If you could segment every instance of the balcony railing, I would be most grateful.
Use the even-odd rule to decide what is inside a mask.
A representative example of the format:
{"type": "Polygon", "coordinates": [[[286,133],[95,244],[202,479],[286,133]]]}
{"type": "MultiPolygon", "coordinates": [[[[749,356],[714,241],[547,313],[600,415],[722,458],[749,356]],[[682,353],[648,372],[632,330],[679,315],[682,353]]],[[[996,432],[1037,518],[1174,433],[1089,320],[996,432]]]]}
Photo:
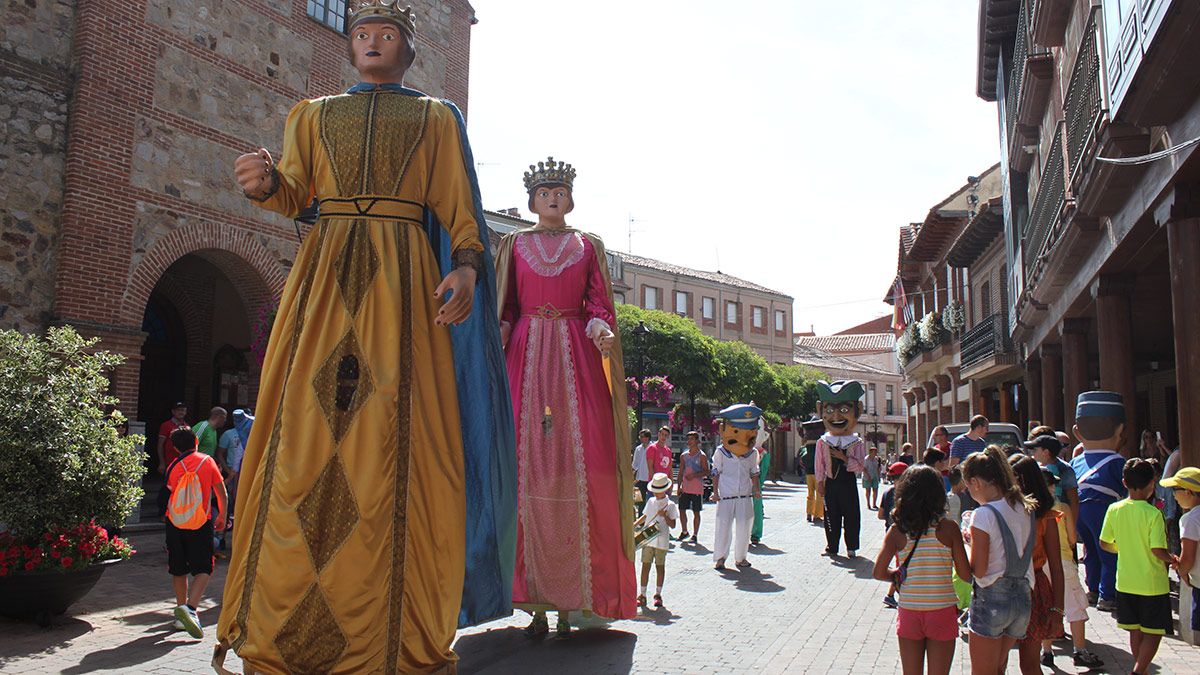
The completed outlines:
{"type": "Polygon", "coordinates": [[[1078,186],[1081,174],[1082,158],[1089,144],[1093,142],[1103,116],[1101,89],[1100,66],[1096,22],[1097,9],[1093,9],[1085,28],[1064,101],[1064,107],[1067,141],[1067,160],[1070,171],[1070,184],[1073,188],[1078,186]]]}
{"type": "Polygon", "coordinates": [[[1028,12],[1023,3],[1019,13],[1018,25],[1016,31],[1010,77],[1007,86],[1005,106],[1008,139],[1012,142],[1016,129],[1016,124],[1020,91],[1023,81],[1025,70],[1025,63],[1028,57],[1028,12]]]}
{"type": "Polygon", "coordinates": [[[1004,313],[998,313],[987,317],[962,336],[961,345],[961,369],[966,369],[996,355],[1012,353],[1012,345],[1008,334],[1006,317],[1004,313]]]}
{"type": "Polygon", "coordinates": [[[1063,141],[1063,121],[1056,128],[1041,177],[1037,194],[1029,215],[1023,235],[1024,245],[1026,286],[1031,289],[1036,283],[1041,261],[1048,253],[1048,238],[1061,215],[1066,198],[1063,141]]]}

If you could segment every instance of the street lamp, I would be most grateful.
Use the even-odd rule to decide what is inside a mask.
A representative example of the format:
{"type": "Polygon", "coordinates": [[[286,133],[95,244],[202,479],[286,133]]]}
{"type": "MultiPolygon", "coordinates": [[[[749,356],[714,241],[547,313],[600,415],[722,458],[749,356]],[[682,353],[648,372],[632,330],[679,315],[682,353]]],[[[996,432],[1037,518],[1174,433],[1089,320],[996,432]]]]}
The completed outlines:
{"type": "Polygon", "coordinates": [[[646,376],[645,371],[645,337],[651,333],[652,329],[645,325],[644,321],[639,321],[637,326],[632,329],[631,333],[637,337],[636,344],[638,355],[638,368],[636,378],[638,386],[637,391],[637,404],[636,408],[637,420],[637,429],[639,432],[643,428],[643,395],[644,381],[646,376]]]}

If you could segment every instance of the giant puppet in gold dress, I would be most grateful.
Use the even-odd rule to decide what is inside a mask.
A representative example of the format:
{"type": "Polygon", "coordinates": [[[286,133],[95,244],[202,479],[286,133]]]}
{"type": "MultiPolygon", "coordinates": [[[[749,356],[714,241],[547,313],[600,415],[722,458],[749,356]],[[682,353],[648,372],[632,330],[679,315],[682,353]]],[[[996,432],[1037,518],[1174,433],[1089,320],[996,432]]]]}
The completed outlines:
{"type": "Polygon", "coordinates": [[[246,195],[272,211],[295,217],[315,197],[320,201],[320,220],[302,243],[282,297],[262,372],[257,419],[244,459],[233,547],[218,630],[217,667],[231,647],[254,672],[453,672],[455,628],[510,614],[515,534],[515,456],[512,414],[495,305],[495,284],[470,156],[461,118],[454,106],[399,85],[414,53],[412,10],[400,11],[391,0],[370,0],[350,17],[351,52],[364,83],[341,95],[301,101],[287,118],[282,159],[275,166],[265,149],[239,158],[235,168],[246,195]]]}

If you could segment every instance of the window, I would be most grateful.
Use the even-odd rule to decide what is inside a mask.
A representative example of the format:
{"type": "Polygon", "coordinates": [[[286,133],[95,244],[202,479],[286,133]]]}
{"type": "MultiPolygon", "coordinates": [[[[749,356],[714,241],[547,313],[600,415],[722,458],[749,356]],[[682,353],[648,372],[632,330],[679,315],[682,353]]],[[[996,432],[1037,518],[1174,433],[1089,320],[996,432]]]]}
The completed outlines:
{"type": "Polygon", "coordinates": [[[991,286],[990,281],[983,281],[980,299],[980,305],[981,315],[978,320],[982,321],[991,315],[991,286]]]}
{"type": "Polygon", "coordinates": [[[626,300],[625,298],[625,294],[621,292],[615,292],[614,295],[614,300],[615,304],[625,304],[626,300]]]}
{"type": "Polygon", "coordinates": [[[702,320],[705,325],[715,325],[716,321],[715,316],[716,309],[715,306],[716,302],[714,298],[710,297],[702,297],[702,320]]]}
{"type": "Polygon", "coordinates": [[[655,310],[659,309],[659,291],[656,287],[643,286],[644,303],[643,304],[645,309],[655,310]]]}
{"type": "Polygon", "coordinates": [[[726,301],[726,325],[740,330],[741,318],[741,307],[739,302],[731,301],[726,301]]]}
{"type": "Polygon", "coordinates": [[[775,310],[775,333],[782,334],[786,333],[786,312],[783,310],[775,310]]]}
{"type": "Polygon", "coordinates": [[[885,397],[886,413],[884,414],[890,415],[894,414],[894,385],[886,385],[885,392],[885,397]]]}
{"type": "Polygon", "coordinates": [[[753,327],[757,329],[765,328],[765,309],[761,307],[755,306],[752,309],[752,317],[753,327]]]}
{"type": "Polygon", "coordinates": [[[309,16],[340,32],[345,32],[346,0],[307,0],[307,12],[309,16]]]}
{"type": "Polygon", "coordinates": [[[867,404],[868,412],[873,413],[877,413],[877,395],[876,384],[870,383],[868,386],[868,399],[867,404]]]}
{"type": "Polygon", "coordinates": [[[686,292],[676,291],[675,294],[675,313],[684,316],[690,316],[690,294],[686,292]]]}

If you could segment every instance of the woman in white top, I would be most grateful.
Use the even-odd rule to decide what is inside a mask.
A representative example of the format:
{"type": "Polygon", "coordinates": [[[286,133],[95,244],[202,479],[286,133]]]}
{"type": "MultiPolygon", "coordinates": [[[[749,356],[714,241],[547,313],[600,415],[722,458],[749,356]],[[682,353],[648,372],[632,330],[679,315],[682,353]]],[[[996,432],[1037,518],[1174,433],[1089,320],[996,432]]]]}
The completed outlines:
{"type": "Polygon", "coordinates": [[[1006,670],[1008,654],[1017,641],[1025,636],[1031,609],[1031,592],[1034,582],[1032,559],[1035,533],[1032,500],[1021,492],[1004,453],[996,446],[989,446],[985,451],[971,455],[959,465],[971,496],[983,506],[974,510],[969,532],[970,556],[975,582],[970,609],[970,629],[972,634],[969,643],[973,674],[1002,674],[1006,670]]]}

